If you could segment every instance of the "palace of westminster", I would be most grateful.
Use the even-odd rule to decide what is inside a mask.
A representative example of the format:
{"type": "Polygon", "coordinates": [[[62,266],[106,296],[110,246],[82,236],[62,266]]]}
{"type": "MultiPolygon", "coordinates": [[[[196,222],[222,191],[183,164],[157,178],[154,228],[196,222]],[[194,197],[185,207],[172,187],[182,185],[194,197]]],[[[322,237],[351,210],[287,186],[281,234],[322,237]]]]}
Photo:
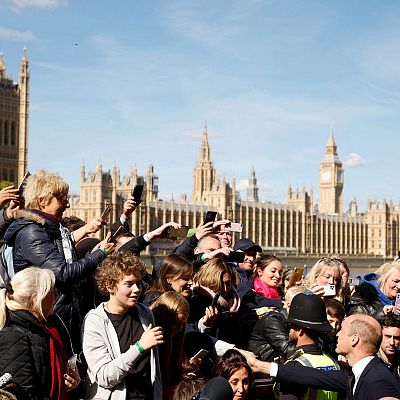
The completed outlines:
{"type": "MultiPolygon", "coordinates": [[[[101,214],[107,204],[112,206],[111,220],[116,220],[122,211],[123,204],[136,183],[144,183],[143,201],[131,217],[132,231],[137,235],[146,233],[166,222],[174,221],[193,228],[201,223],[207,210],[216,210],[219,218],[243,223],[242,237],[249,237],[261,245],[266,252],[300,254],[321,254],[336,253],[344,256],[363,255],[394,257],[399,250],[400,228],[400,205],[385,201],[368,201],[366,213],[359,213],[354,199],[350,204],[348,211],[343,212],[344,169],[337,152],[337,147],[331,131],[319,169],[319,201],[315,205],[313,191],[293,189],[289,186],[284,204],[279,204],[259,199],[256,175],[253,168],[249,177],[246,199],[242,199],[236,188],[235,181],[227,182],[225,177],[218,177],[212,161],[206,126],[201,141],[199,158],[194,168],[193,178],[192,199],[183,194],[179,200],[166,201],[158,197],[158,178],[151,164],[142,176],[133,168],[127,176],[121,176],[119,167],[113,166],[112,171],[105,171],[99,163],[95,170],[86,172],[84,164],[81,169],[80,194],[71,196],[69,209],[65,214],[74,215],[86,221],[101,214]]],[[[28,61],[25,50],[21,63],[18,83],[7,77],[2,54],[0,60],[0,181],[20,182],[27,168],[29,96],[29,80],[28,61]]]]}

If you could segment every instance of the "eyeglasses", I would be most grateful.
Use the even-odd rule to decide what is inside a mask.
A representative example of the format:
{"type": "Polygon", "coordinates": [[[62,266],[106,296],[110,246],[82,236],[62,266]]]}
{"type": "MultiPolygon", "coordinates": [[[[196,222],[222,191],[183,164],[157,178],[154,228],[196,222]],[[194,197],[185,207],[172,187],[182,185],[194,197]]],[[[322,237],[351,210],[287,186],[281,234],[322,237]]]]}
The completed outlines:
{"type": "Polygon", "coordinates": [[[58,200],[63,201],[69,201],[70,197],[67,195],[63,193],[56,192],[52,192],[53,196],[57,198],[58,200]]]}

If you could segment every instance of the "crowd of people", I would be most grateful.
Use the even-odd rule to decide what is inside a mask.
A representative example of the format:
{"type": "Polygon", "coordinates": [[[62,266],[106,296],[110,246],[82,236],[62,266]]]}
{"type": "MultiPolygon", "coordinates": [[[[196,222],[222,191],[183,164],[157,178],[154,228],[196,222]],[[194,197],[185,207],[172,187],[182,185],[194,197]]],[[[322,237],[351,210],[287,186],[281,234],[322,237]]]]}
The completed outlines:
{"type": "Polygon", "coordinates": [[[178,400],[201,399],[218,400],[276,398],[287,400],[300,399],[400,399],[400,308],[395,301],[400,294],[400,259],[385,263],[376,272],[365,275],[356,286],[350,280],[351,271],[345,260],[333,255],[319,259],[306,276],[288,267],[275,255],[265,254],[260,246],[244,236],[232,244],[231,220],[202,222],[189,237],[176,242],[175,249],[149,270],[139,256],[153,240],[164,237],[171,228],[179,229],[180,225],[171,221],[146,234],[137,236],[130,230],[129,221],[138,204],[130,196],[124,203],[123,212],[109,228],[109,233],[103,241],[93,237],[107,222],[101,215],[88,222],[75,217],[63,218],[64,211],[69,207],[68,184],[60,175],[41,170],[28,178],[23,191],[10,186],[0,190],[0,321],[0,399],[39,400],[105,399],[118,400],[178,400]],[[274,391],[262,398],[254,382],[269,382],[274,391]]]}

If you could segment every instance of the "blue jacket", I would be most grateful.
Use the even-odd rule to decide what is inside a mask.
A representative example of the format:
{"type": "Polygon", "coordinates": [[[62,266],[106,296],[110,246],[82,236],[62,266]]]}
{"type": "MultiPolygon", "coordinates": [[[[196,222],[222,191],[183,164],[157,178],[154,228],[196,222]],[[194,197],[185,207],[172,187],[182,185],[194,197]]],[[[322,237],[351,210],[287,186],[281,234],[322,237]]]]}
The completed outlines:
{"type": "Polygon", "coordinates": [[[394,305],[395,299],[389,299],[381,290],[378,285],[378,280],[381,276],[375,273],[369,273],[365,275],[361,279],[360,283],[367,283],[374,287],[374,288],[378,295],[378,297],[380,301],[384,306],[387,305],[394,305]]]}

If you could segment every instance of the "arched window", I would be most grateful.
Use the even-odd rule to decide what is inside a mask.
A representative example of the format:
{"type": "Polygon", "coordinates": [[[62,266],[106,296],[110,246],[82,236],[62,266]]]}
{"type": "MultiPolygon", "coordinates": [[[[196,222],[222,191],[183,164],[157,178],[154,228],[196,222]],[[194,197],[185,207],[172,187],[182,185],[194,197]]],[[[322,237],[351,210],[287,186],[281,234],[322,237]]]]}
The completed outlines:
{"type": "Polygon", "coordinates": [[[3,181],[8,181],[8,176],[7,169],[3,169],[3,181]]]}
{"type": "Polygon", "coordinates": [[[3,122],[0,118],[0,144],[3,144],[3,122]]]}
{"type": "Polygon", "coordinates": [[[8,121],[5,121],[4,126],[4,144],[7,145],[8,145],[9,141],[9,134],[8,130],[9,126],[8,121]]]}
{"type": "Polygon", "coordinates": [[[14,182],[15,177],[14,172],[15,171],[11,169],[9,175],[9,180],[10,182],[14,182]]]}
{"type": "Polygon", "coordinates": [[[10,144],[13,146],[17,145],[16,144],[16,137],[15,126],[15,122],[12,122],[11,125],[11,137],[10,144]]]}

